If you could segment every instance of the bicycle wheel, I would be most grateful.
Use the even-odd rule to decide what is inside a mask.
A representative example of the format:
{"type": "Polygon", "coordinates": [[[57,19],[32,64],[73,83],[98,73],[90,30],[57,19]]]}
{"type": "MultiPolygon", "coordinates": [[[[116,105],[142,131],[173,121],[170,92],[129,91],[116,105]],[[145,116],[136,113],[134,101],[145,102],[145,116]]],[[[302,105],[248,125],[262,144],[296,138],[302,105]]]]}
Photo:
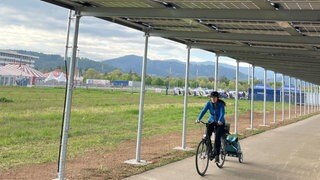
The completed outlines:
{"type": "Polygon", "coordinates": [[[243,152],[242,154],[240,143],[238,146],[238,154],[237,152],[238,156],[239,163],[243,163],[243,152]]]}
{"type": "Polygon", "coordinates": [[[220,158],[220,162],[215,164],[218,166],[216,167],[222,168],[224,164],[226,156],[226,150],[225,152],[226,144],[224,139],[222,139],[221,142],[220,158]]]}
{"type": "Polygon", "coordinates": [[[243,155],[242,151],[239,155],[239,159],[238,157],[239,163],[243,163],[243,155]]]}
{"type": "Polygon", "coordinates": [[[206,144],[205,141],[201,141],[198,146],[197,149],[195,158],[196,168],[197,171],[199,175],[204,176],[206,172],[208,167],[209,161],[208,149],[206,144]]]}

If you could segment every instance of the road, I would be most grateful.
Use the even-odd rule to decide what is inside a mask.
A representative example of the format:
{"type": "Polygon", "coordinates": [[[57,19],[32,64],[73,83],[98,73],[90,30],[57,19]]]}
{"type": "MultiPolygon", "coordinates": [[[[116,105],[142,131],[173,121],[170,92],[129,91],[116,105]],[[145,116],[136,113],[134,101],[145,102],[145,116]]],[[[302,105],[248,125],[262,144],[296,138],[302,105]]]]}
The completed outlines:
{"type": "Polygon", "coordinates": [[[320,114],[305,120],[249,137],[240,141],[244,156],[244,163],[240,164],[237,158],[227,157],[223,168],[219,169],[214,163],[210,162],[206,176],[202,177],[197,174],[195,167],[195,158],[191,157],[165,166],[161,167],[127,178],[127,180],[192,180],[203,179],[244,180],[254,179],[261,180],[270,180],[274,179],[285,180],[320,180],[320,114]]]}

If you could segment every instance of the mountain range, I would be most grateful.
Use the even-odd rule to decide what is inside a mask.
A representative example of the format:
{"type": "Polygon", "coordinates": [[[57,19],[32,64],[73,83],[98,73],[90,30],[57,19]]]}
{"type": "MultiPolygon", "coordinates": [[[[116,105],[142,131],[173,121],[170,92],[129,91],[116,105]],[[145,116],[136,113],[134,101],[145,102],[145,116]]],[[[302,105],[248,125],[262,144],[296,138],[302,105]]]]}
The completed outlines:
{"type": "MultiPolygon", "coordinates": [[[[130,55],[126,56],[118,57],[119,58],[110,59],[102,61],[95,61],[91,59],[87,58],[80,58],[78,62],[78,66],[82,71],[87,69],[92,68],[102,73],[106,73],[118,69],[122,70],[124,72],[134,72],[141,75],[142,60],[142,56],[130,55]]],[[[152,76],[167,77],[167,76],[174,77],[185,77],[185,62],[178,60],[174,59],[162,60],[154,60],[148,59],[147,66],[147,74],[152,76]]],[[[18,50],[19,53],[31,55],[40,57],[35,63],[36,68],[41,71],[45,71],[47,72],[57,68],[58,67],[64,67],[63,57],[59,55],[53,55],[30,51],[18,50]]],[[[201,77],[214,77],[215,63],[209,61],[205,62],[190,62],[190,78],[201,77]]],[[[235,75],[236,67],[228,64],[219,63],[219,77],[225,76],[229,79],[234,79],[235,75]]],[[[246,80],[248,72],[248,67],[239,67],[239,76],[240,80],[246,80]]],[[[255,75],[257,79],[263,79],[263,68],[256,68],[255,75]]],[[[268,77],[273,77],[273,73],[268,72],[268,77]]]]}
{"type": "MultiPolygon", "coordinates": [[[[152,60],[148,59],[147,64],[147,74],[157,76],[164,77],[168,76],[175,77],[185,77],[185,62],[173,59],[163,60],[152,60]]],[[[118,68],[126,72],[132,72],[141,73],[142,63],[142,57],[133,55],[125,56],[109,60],[102,61],[102,63],[118,68]]],[[[214,62],[190,62],[190,78],[201,77],[214,77],[214,62]]],[[[230,68],[225,66],[224,64],[220,64],[219,69],[219,77],[224,76],[230,79],[235,79],[235,69],[230,68]]],[[[246,79],[247,75],[243,73],[239,73],[240,79],[246,79]]]]}

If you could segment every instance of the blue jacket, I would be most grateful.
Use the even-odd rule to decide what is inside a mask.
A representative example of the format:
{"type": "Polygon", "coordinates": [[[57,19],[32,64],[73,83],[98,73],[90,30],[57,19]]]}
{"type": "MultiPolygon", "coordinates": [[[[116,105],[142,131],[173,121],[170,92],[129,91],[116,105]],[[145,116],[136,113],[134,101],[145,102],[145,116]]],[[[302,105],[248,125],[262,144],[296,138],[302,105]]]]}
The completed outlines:
{"type": "Polygon", "coordinates": [[[210,116],[208,120],[208,123],[217,122],[219,121],[223,123],[224,125],[225,121],[224,117],[225,111],[225,104],[223,102],[219,101],[218,101],[216,106],[209,100],[204,107],[200,113],[198,117],[198,120],[201,120],[202,118],[209,109],[210,115],[210,116]]]}

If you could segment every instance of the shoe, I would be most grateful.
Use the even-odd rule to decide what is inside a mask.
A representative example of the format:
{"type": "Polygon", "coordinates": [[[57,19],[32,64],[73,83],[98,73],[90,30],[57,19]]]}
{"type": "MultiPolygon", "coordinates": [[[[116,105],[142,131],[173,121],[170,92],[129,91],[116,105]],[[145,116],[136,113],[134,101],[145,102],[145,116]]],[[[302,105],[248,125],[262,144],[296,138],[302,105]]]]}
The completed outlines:
{"type": "Polygon", "coordinates": [[[216,156],[212,153],[211,152],[209,159],[210,157],[211,162],[214,158],[216,156]]]}
{"type": "Polygon", "coordinates": [[[219,156],[218,154],[216,157],[215,155],[215,163],[220,163],[219,156]]]}

